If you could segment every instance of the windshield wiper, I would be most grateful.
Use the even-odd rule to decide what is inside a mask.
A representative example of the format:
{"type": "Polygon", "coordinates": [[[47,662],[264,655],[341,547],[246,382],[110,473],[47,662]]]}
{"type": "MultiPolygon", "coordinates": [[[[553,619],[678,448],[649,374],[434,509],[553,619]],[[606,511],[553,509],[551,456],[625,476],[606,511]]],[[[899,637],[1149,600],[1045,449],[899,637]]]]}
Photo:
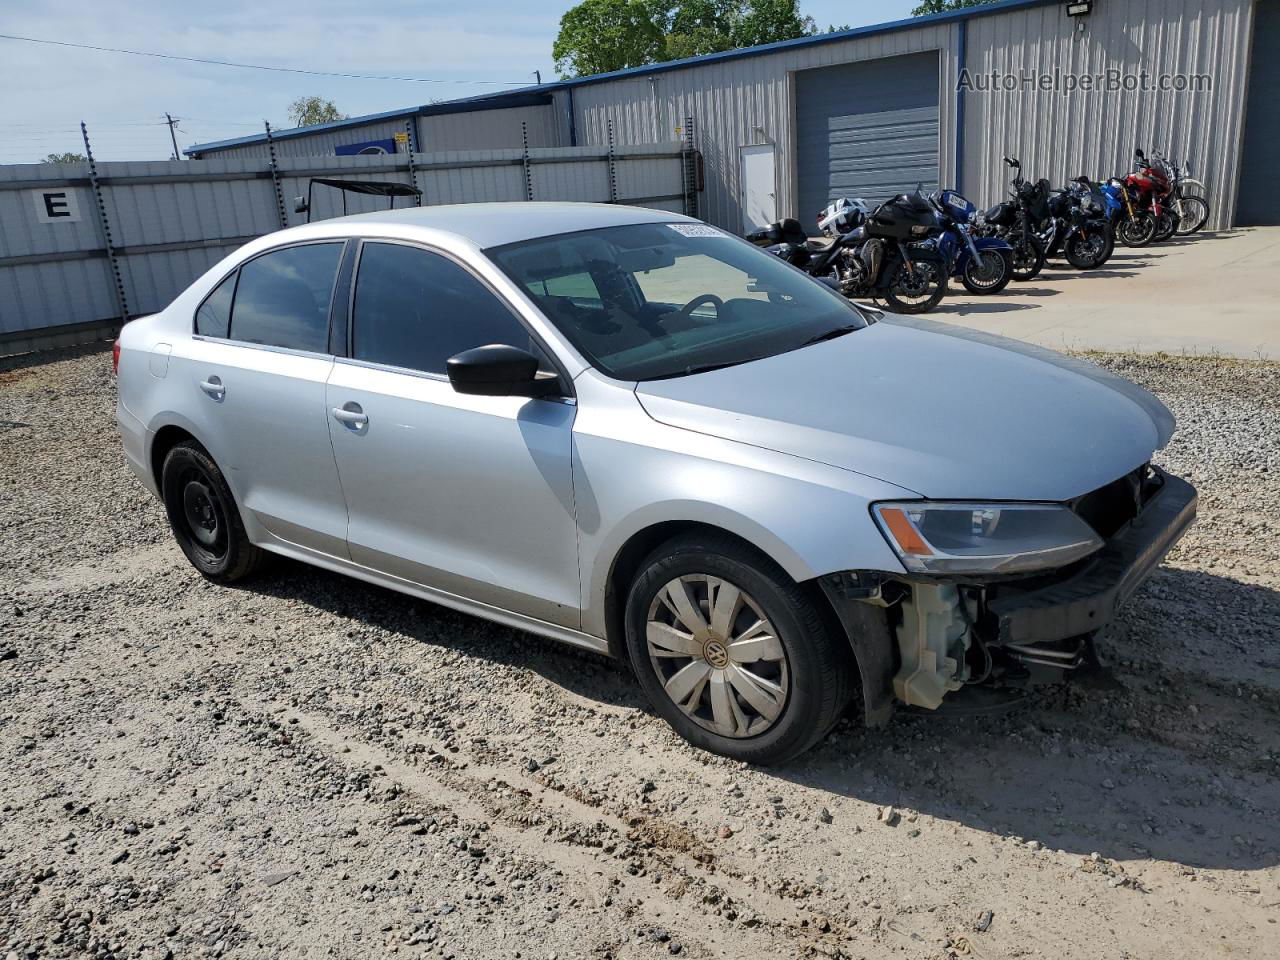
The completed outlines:
{"type": "Polygon", "coordinates": [[[838,327],[814,336],[803,342],[799,347],[805,347],[837,338],[864,328],[859,325],[849,325],[838,327]]]}
{"type": "Polygon", "coordinates": [[[667,374],[646,378],[646,380],[654,380],[671,379],[699,374],[727,368],[764,359],[766,357],[748,357],[740,359],[723,362],[689,366],[667,374]]]}

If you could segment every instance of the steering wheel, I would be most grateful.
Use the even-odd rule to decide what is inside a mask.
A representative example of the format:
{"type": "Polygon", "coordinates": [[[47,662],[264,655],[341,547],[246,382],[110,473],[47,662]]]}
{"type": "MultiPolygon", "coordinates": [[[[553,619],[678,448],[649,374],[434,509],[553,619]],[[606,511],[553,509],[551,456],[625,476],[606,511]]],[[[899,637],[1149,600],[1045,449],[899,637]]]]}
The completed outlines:
{"type": "Polygon", "coordinates": [[[703,294],[694,298],[684,305],[678,312],[679,317],[685,319],[689,319],[694,309],[706,303],[711,303],[716,307],[717,317],[724,306],[724,301],[716,295],[710,294],[703,294]]]}

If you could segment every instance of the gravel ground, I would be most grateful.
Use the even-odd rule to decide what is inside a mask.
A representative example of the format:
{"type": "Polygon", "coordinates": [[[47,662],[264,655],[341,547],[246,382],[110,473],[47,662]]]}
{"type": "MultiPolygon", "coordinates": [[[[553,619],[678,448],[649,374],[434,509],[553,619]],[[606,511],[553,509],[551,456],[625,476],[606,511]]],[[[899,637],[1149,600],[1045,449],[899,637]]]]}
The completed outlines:
{"type": "Polygon", "coordinates": [[[757,770],[691,750],[646,708],[624,670],[598,658],[337,576],[287,563],[239,590],[208,586],[173,547],[160,509],[125,469],[115,435],[109,353],[82,349],[0,367],[0,957],[455,957],[464,958],[841,957],[1275,957],[1280,915],[1280,364],[1107,355],[1092,359],[1157,391],[1176,412],[1181,430],[1159,460],[1200,487],[1203,517],[1106,638],[1116,682],[1049,690],[1006,717],[959,720],[900,715],[886,732],[842,727],[821,747],[782,770],[757,770]]]}

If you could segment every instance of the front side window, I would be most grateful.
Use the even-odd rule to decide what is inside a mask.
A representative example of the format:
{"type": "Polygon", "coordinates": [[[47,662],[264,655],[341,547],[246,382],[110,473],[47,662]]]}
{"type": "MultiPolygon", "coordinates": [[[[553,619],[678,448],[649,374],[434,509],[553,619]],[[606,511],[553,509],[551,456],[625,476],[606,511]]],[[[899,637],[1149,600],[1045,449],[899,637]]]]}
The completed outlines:
{"type": "Polygon", "coordinates": [[[460,265],[439,254],[402,244],[365,242],[360,255],[353,306],[352,355],[355,359],[397,366],[422,372],[444,374],[448,358],[469,349],[490,344],[504,344],[519,347],[541,356],[530,335],[513,313],[480,281],[460,265]]]}
{"type": "Polygon", "coordinates": [[[564,335],[600,370],[621,380],[646,380],[685,375],[710,368],[733,365],[797,349],[818,340],[867,325],[861,313],[845,299],[772,255],[713,228],[690,223],[626,225],[547,237],[489,249],[485,253],[532,298],[564,335]]]}
{"type": "Polygon", "coordinates": [[[231,315],[230,338],[240,341],[327,354],[330,304],[337,269],[343,249],[343,242],[309,244],[277,250],[252,259],[240,268],[231,315]]]}

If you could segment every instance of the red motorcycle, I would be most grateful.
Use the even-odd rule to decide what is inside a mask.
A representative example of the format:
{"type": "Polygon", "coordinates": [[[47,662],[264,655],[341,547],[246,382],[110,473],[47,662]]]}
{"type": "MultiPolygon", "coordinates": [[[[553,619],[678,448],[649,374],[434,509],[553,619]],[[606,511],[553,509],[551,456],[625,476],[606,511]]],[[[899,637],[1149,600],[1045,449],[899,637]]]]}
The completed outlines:
{"type": "Polygon", "coordinates": [[[1150,213],[1155,221],[1156,228],[1152,238],[1154,242],[1162,242],[1171,238],[1178,230],[1179,218],[1171,205],[1173,182],[1171,174],[1163,162],[1158,159],[1153,162],[1148,159],[1142,149],[1138,148],[1135,153],[1139,168],[1124,178],[1125,187],[1129,190],[1139,208],[1150,213]]]}

